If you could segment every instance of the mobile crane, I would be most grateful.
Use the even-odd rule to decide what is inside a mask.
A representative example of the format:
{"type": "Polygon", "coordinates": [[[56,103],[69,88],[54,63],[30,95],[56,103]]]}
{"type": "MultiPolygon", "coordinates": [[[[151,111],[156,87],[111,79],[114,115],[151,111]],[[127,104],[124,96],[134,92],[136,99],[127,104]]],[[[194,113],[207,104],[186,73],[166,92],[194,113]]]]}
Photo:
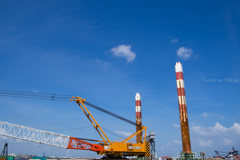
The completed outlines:
{"type": "MultiPolygon", "coordinates": [[[[0,121],[0,135],[39,143],[69,149],[87,150],[97,152],[98,155],[102,155],[106,156],[110,158],[127,156],[150,157],[150,146],[149,141],[146,140],[147,127],[143,126],[139,126],[137,127],[142,128],[121,142],[115,142],[110,140],[84,104],[84,103],[89,104],[85,99],[78,97],[72,97],[70,101],[75,101],[79,106],[87,117],[102,139],[98,144],[94,144],[84,141],[88,139],[86,139],[67,136],[46,131],[36,129],[22,126],[0,121]],[[144,137],[142,143],[132,143],[128,142],[130,139],[139,134],[141,134],[144,130],[144,137]]],[[[48,100],[59,99],[61,100],[64,98],[61,96],[57,97],[57,95],[51,96],[50,99],[44,94],[36,94],[29,92],[11,91],[8,96],[21,96],[21,98],[43,98],[48,100]]],[[[1,91],[5,93],[3,95],[8,94],[8,91],[1,91]]],[[[138,125],[136,124],[125,119],[125,120],[135,125],[138,125]]],[[[114,115],[123,120],[124,118],[114,115]]]]}
{"type": "Polygon", "coordinates": [[[116,142],[110,141],[106,134],[104,132],[101,127],[97,122],[84,104],[86,100],[87,99],[85,99],[78,97],[72,97],[71,101],[75,101],[79,106],[87,117],[91,123],[103,140],[104,141],[100,141],[99,145],[102,146],[102,151],[101,149],[95,152],[100,155],[104,155],[108,157],[113,157],[130,156],[149,157],[150,157],[150,145],[148,141],[146,141],[146,137],[147,127],[143,126],[141,126],[141,130],[133,134],[132,135],[121,142],[116,142]],[[145,130],[144,135],[144,139],[142,143],[129,143],[128,140],[129,140],[135,136],[143,131],[145,130]]]}

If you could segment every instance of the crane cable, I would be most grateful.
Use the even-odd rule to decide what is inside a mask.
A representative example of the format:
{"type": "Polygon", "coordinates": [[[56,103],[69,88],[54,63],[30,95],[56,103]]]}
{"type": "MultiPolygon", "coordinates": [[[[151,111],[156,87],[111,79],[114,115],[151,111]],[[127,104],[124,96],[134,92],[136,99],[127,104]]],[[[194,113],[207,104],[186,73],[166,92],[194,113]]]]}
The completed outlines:
{"type": "Polygon", "coordinates": [[[86,101],[85,100],[85,104],[87,104],[89,106],[99,110],[108,114],[112,116],[127,122],[134,125],[138,125],[136,123],[132,121],[122,117],[118,115],[104,109],[97,106],[86,101]]]}
{"type": "Polygon", "coordinates": [[[18,91],[6,90],[0,90],[0,96],[4,96],[15,97],[24,98],[39,99],[48,100],[65,101],[70,101],[71,98],[68,98],[72,96],[68,95],[54,94],[41,93],[29,92],[18,91]]]}
{"type": "MultiPolygon", "coordinates": [[[[68,97],[72,97],[71,95],[53,94],[44,93],[26,92],[21,91],[5,90],[0,90],[0,96],[16,97],[21,98],[39,99],[46,100],[63,101],[70,101],[71,98],[68,97]]],[[[85,104],[91,107],[101,111],[110,115],[114,117],[122,120],[129,123],[137,126],[138,125],[134,122],[118,115],[104,109],[100,107],[86,101],[85,100],[85,104]]]]}

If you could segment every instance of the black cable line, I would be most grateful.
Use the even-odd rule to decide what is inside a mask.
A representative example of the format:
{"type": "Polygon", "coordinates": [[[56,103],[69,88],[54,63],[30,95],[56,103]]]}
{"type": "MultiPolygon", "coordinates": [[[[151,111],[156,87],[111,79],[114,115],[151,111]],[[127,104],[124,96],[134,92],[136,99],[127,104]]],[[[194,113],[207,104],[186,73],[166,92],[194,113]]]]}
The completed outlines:
{"type": "MultiPolygon", "coordinates": [[[[12,96],[6,95],[0,95],[0,96],[4,96],[13,97],[24,98],[37,99],[48,100],[61,101],[68,101],[66,100],[55,99],[45,98],[41,98],[29,97],[25,96],[11,95],[12,96]]],[[[70,102],[69,100],[68,102],[70,102]]]]}
{"type": "Polygon", "coordinates": [[[60,96],[57,94],[50,94],[42,93],[26,92],[16,91],[4,90],[0,90],[0,96],[18,97],[23,98],[30,98],[37,99],[54,100],[58,100],[62,101],[64,99],[68,99],[70,102],[70,96],[68,97],[63,97],[61,94],[60,96]],[[38,98],[35,98],[36,97],[38,98]]]}
{"type": "Polygon", "coordinates": [[[91,141],[100,142],[100,140],[98,140],[90,139],[82,138],[74,137],[80,140],[91,141]]]}
{"type": "Polygon", "coordinates": [[[93,126],[94,132],[95,134],[98,140],[99,140],[99,138],[96,130],[93,126]]]}
{"type": "Polygon", "coordinates": [[[72,95],[66,95],[60,94],[56,94],[42,93],[30,92],[20,91],[6,90],[0,90],[1,91],[15,92],[24,93],[38,94],[48,95],[52,95],[65,96],[69,97],[70,96],[71,98],[72,95]]]}
{"type": "Polygon", "coordinates": [[[71,98],[54,96],[54,95],[55,94],[46,96],[44,95],[37,95],[33,94],[19,93],[15,93],[1,92],[0,90],[0,94],[7,95],[17,95],[26,96],[35,97],[50,98],[54,98],[67,99],[71,99],[71,98]]]}
{"type": "Polygon", "coordinates": [[[55,100],[68,101],[70,102],[70,98],[69,100],[64,99],[66,100],[63,99],[61,99],[54,97],[42,97],[38,96],[40,97],[36,96],[22,95],[12,95],[4,94],[0,94],[0,96],[16,97],[22,98],[37,99],[51,100],[55,100]]]}
{"type": "Polygon", "coordinates": [[[121,138],[127,139],[125,138],[127,137],[123,137],[113,132],[106,129],[107,128],[102,127],[102,128],[112,134],[121,138]]]}
{"type": "Polygon", "coordinates": [[[54,99],[44,98],[38,98],[25,96],[15,95],[1,95],[0,93],[0,96],[4,96],[13,97],[25,98],[34,99],[39,99],[48,100],[52,100],[54,99]]]}
{"type": "MultiPolygon", "coordinates": [[[[26,92],[20,91],[4,90],[0,90],[0,96],[4,96],[15,97],[23,98],[40,99],[46,100],[63,101],[68,101],[69,98],[69,102],[71,98],[65,97],[68,96],[70,97],[70,95],[52,94],[42,93],[26,92]]],[[[99,110],[108,114],[114,117],[122,120],[131,124],[136,125],[137,125],[136,123],[120,116],[104,109],[95,105],[85,101],[85,105],[86,104],[89,106],[99,110]]]]}
{"type": "Polygon", "coordinates": [[[106,113],[110,115],[112,115],[112,116],[127,122],[134,125],[138,125],[136,123],[127,119],[113,113],[104,109],[97,106],[86,101],[84,103],[91,107],[92,107],[106,113]]]}
{"type": "Polygon", "coordinates": [[[218,152],[222,153],[226,153],[227,155],[227,152],[219,151],[218,152]]]}
{"type": "Polygon", "coordinates": [[[85,127],[77,128],[63,129],[38,129],[41,130],[61,130],[59,131],[64,130],[76,130],[85,128],[89,128],[93,126],[87,126],[85,127]]]}

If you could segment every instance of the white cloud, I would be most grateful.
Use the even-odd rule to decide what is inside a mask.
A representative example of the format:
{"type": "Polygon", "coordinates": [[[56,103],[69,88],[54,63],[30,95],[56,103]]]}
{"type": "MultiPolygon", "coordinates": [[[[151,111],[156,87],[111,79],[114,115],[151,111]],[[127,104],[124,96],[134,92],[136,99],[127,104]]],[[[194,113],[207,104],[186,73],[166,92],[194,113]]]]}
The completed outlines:
{"type": "Polygon", "coordinates": [[[238,123],[234,123],[234,125],[228,129],[231,131],[235,131],[234,132],[240,133],[240,124],[238,123]]]}
{"type": "Polygon", "coordinates": [[[182,144],[182,142],[181,141],[175,140],[174,143],[177,144],[182,144]]]}
{"type": "Polygon", "coordinates": [[[118,57],[122,57],[126,58],[127,62],[131,62],[132,61],[136,58],[136,54],[135,53],[131,51],[131,45],[119,45],[119,46],[112,48],[111,51],[112,51],[114,56],[118,57]]]}
{"type": "Polygon", "coordinates": [[[174,146],[182,144],[182,142],[178,140],[173,140],[170,142],[168,142],[163,145],[169,147],[171,146],[174,146]]]}
{"type": "Polygon", "coordinates": [[[210,131],[214,132],[215,133],[224,132],[228,131],[228,128],[223,127],[220,123],[216,122],[218,123],[215,123],[215,127],[210,127],[210,131]]]}
{"type": "Polygon", "coordinates": [[[175,129],[176,128],[180,128],[180,125],[174,124],[175,129]]]}
{"type": "Polygon", "coordinates": [[[191,128],[192,130],[198,134],[203,135],[210,135],[212,134],[208,131],[209,130],[203,127],[197,126],[195,126],[191,128]]]}
{"type": "Polygon", "coordinates": [[[104,62],[101,60],[96,59],[94,62],[98,63],[104,70],[108,70],[110,67],[110,63],[106,62],[104,62]]]}
{"type": "MultiPolygon", "coordinates": [[[[213,154],[214,154],[214,150],[220,150],[224,151],[225,150],[226,152],[234,146],[238,146],[240,143],[240,136],[239,138],[240,130],[240,125],[239,123],[235,123],[232,125],[228,127],[224,126],[218,122],[212,126],[208,127],[198,126],[194,126],[190,128],[190,140],[193,151],[201,151],[205,150],[206,155],[209,156],[213,154]]],[[[171,139],[173,140],[167,141],[160,147],[159,148],[159,152],[163,153],[167,153],[175,157],[180,155],[178,154],[173,155],[173,153],[179,153],[182,149],[181,140],[179,139],[171,139]]],[[[177,126],[178,125],[174,125],[174,127],[177,126]]]]}
{"type": "Polygon", "coordinates": [[[211,146],[212,145],[212,141],[210,140],[205,140],[199,139],[199,145],[202,146],[211,146]]]}
{"type": "Polygon", "coordinates": [[[228,128],[223,127],[220,123],[217,122],[217,124],[216,122],[214,127],[212,127],[206,128],[198,126],[193,126],[192,129],[193,131],[201,135],[214,135],[222,133],[228,131],[228,128]]]}
{"type": "Polygon", "coordinates": [[[203,117],[207,117],[213,114],[211,113],[207,113],[205,112],[201,114],[203,117]]]}
{"type": "Polygon", "coordinates": [[[178,43],[178,39],[176,38],[172,40],[171,41],[172,44],[177,43],[178,43]]]}
{"type": "Polygon", "coordinates": [[[131,132],[127,132],[117,131],[115,133],[126,136],[127,137],[131,136],[133,134],[131,132]]]}
{"type": "Polygon", "coordinates": [[[191,127],[191,130],[193,134],[194,140],[199,146],[206,146],[210,147],[218,145],[237,145],[240,141],[239,137],[240,129],[240,124],[238,123],[234,123],[234,125],[228,128],[227,128],[223,126],[218,122],[216,122],[214,127],[209,127],[207,128],[199,126],[195,126],[191,127]]]}
{"type": "Polygon", "coordinates": [[[183,60],[187,60],[193,55],[191,55],[193,52],[191,48],[189,48],[189,49],[184,47],[180,47],[177,51],[177,56],[183,59],[183,60]]]}
{"type": "Polygon", "coordinates": [[[230,139],[224,138],[223,141],[224,145],[231,145],[232,144],[232,140],[230,139]]]}

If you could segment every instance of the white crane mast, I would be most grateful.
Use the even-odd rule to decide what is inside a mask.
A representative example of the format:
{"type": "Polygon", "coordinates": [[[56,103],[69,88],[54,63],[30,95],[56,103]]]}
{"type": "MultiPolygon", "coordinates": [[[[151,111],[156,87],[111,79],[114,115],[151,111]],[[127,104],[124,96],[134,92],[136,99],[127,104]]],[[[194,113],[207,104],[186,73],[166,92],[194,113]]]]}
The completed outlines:
{"type": "Polygon", "coordinates": [[[27,127],[23,126],[0,121],[0,135],[15,138],[30,141],[39,143],[44,144],[50,145],[58,147],[67,148],[69,143],[69,138],[71,137],[63,135],[50,132],[32,128],[27,127]]]}

